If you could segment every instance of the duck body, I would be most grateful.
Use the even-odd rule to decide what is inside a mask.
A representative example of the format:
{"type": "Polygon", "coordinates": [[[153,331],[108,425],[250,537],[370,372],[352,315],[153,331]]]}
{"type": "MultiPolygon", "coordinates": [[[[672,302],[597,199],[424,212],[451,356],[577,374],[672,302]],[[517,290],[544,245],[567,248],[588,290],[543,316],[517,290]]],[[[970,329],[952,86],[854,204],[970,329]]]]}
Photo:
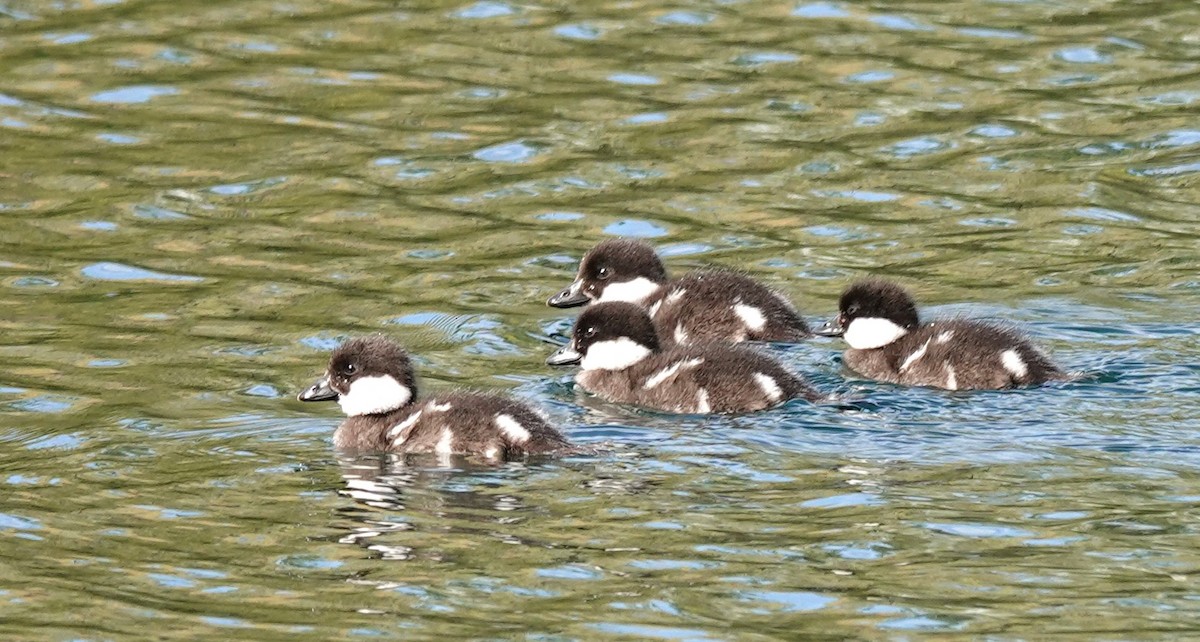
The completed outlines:
{"type": "Polygon", "coordinates": [[[551,426],[541,414],[524,404],[500,395],[460,391],[439,394],[428,400],[408,405],[386,413],[348,417],[335,431],[333,438],[334,446],[340,450],[375,451],[415,454],[480,454],[490,459],[515,459],[526,455],[556,452],[569,447],[569,443],[551,426]]]}
{"type": "Polygon", "coordinates": [[[297,397],[302,401],[337,401],[347,417],[334,432],[333,444],[338,450],[390,452],[404,454],[479,455],[491,460],[513,459],[529,455],[569,452],[573,447],[538,411],[526,404],[502,395],[461,391],[441,393],[427,400],[418,400],[414,373],[407,353],[390,338],[375,335],[348,340],[334,351],[325,375],[297,397]]]}
{"type": "Polygon", "coordinates": [[[720,269],[705,269],[690,272],[666,284],[646,306],[664,342],[684,344],[722,341],[733,343],[745,341],[783,342],[798,342],[812,336],[808,326],[793,306],[777,292],[742,273],[720,269]]]}
{"type": "Polygon", "coordinates": [[[871,349],[847,349],[844,353],[844,364],[851,370],[866,378],[903,385],[932,387],[950,390],[973,390],[1000,389],[1036,385],[1068,377],[1014,329],[996,324],[960,319],[931,322],[920,326],[887,346],[871,349]]]}
{"type": "Polygon", "coordinates": [[[818,395],[801,379],[789,372],[774,360],[751,349],[711,343],[675,347],[656,354],[624,370],[581,370],[575,378],[580,387],[607,400],[671,412],[692,414],[753,412],[768,409],[794,398],[817,399],[818,395]]]}
{"type": "Polygon", "coordinates": [[[818,334],[843,337],[849,346],[844,353],[844,363],[851,370],[867,378],[903,385],[936,387],[951,390],[1000,389],[1036,385],[1070,378],[1015,328],[996,323],[965,319],[952,319],[920,323],[916,306],[908,292],[895,283],[879,279],[868,279],[848,287],[839,301],[839,315],[819,330],[818,334]]]}
{"type": "Polygon", "coordinates": [[[723,269],[696,270],[676,279],[668,279],[665,269],[651,246],[641,241],[630,239],[609,239],[592,248],[581,262],[576,279],[569,287],[549,299],[548,304],[554,307],[573,307],[592,303],[621,301],[635,303],[648,311],[664,344],[683,343],[762,341],[795,342],[811,336],[810,330],[798,312],[782,295],[745,274],[723,269]]]}
{"type": "Polygon", "coordinates": [[[796,397],[816,401],[821,396],[802,379],[768,356],[746,346],[712,343],[662,346],[647,312],[635,304],[624,302],[608,302],[591,305],[577,320],[570,343],[547,360],[553,365],[577,363],[582,367],[575,379],[580,387],[607,400],[670,412],[698,414],[750,412],[769,409],[796,397]]]}

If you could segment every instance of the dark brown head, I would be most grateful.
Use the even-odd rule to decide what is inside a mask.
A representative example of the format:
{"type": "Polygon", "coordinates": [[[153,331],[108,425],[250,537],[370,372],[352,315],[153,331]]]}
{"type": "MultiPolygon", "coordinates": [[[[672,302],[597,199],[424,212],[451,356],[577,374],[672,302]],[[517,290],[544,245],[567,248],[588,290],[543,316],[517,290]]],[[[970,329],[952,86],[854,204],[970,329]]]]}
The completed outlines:
{"type": "Polygon", "coordinates": [[[408,404],[415,398],[417,391],[411,362],[405,350],[393,340],[380,334],[346,340],[333,352],[326,374],[297,397],[301,401],[322,401],[336,399],[344,412],[350,416],[386,413],[408,404]]]}
{"type": "Polygon", "coordinates": [[[590,250],[582,259],[576,278],[572,285],[547,301],[549,306],[563,308],[574,307],[592,302],[609,301],[626,301],[642,303],[655,293],[667,280],[665,268],[652,247],[643,241],[631,239],[611,239],[602,242],[590,250]]]}
{"type": "Polygon", "coordinates": [[[629,367],[660,349],[660,343],[653,324],[647,312],[639,306],[628,302],[606,302],[589,306],[576,321],[570,342],[547,359],[549,365],[562,365],[579,363],[584,370],[621,370],[629,367]]]}
{"type": "Polygon", "coordinates": [[[907,291],[896,283],[880,279],[868,279],[856,283],[845,290],[839,301],[839,316],[826,324],[817,333],[826,336],[842,336],[853,349],[872,349],[887,345],[919,326],[919,317],[915,303],[907,291]]]}

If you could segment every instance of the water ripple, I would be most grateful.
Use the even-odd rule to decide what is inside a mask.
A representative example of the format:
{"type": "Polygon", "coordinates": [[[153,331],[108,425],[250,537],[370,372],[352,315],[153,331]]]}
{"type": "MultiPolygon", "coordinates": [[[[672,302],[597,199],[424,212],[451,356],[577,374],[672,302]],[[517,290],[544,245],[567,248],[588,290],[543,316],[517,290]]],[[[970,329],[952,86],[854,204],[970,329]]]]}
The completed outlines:
{"type": "Polygon", "coordinates": [[[283,3],[267,0],[179,7],[143,2],[0,2],[4,41],[2,200],[0,450],[2,565],[15,579],[0,587],[7,636],[138,639],[151,627],[222,639],[397,637],[439,639],[766,639],[815,630],[830,638],[979,637],[1188,637],[1196,627],[1189,581],[1199,565],[1192,516],[1200,467],[1196,151],[1193,6],[1023,2],[872,5],[844,1],[564,4],[479,0],[444,3],[283,3]],[[603,403],[542,362],[579,313],[545,308],[593,243],[618,234],[654,243],[672,275],[712,264],[743,270],[781,292],[814,324],[833,315],[841,288],[866,274],[888,274],[914,289],[928,317],[972,315],[1014,322],[1081,379],[1038,388],[976,394],[896,387],[845,371],[839,341],[760,346],[840,400],[735,417],[683,417],[603,403]],[[490,466],[474,460],[347,455],[330,447],[340,408],[294,400],[345,337],[384,331],[412,350],[421,396],[458,388],[506,390],[544,409],[559,428],[595,453],[490,466]]]}

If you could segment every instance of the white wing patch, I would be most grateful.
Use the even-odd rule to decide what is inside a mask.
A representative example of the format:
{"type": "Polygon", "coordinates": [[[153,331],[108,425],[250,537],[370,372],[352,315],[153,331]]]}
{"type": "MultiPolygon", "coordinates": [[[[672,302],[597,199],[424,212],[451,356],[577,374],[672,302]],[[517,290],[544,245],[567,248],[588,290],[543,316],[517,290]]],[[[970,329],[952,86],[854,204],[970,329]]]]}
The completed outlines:
{"type": "Polygon", "coordinates": [[[583,370],[622,370],[639,362],[651,354],[649,349],[627,337],[621,337],[614,340],[601,341],[591,345],[582,359],[580,365],[583,370]]]}
{"type": "Polygon", "coordinates": [[[665,301],[666,305],[673,305],[681,300],[687,290],[682,288],[680,289],[676,289],[672,291],[666,296],[665,301]]]}
{"type": "Polygon", "coordinates": [[[441,437],[435,447],[435,452],[439,455],[450,455],[454,453],[453,444],[453,434],[450,428],[448,427],[443,429],[441,437]]]}
{"type": "Polygon", "coordinates": [[[662,300],[661,299],[657,301],[649,308],[648,313],[651,318],[655,317],[661,306],[662,300]]]}
{"type": "Polygon", "coordinates": [[[449,411],[453,406],[449,403],[444,403],[440,404],[435,402],[436,401],[432,401],[425,407],[432,412],[444,412],[449,411]]]}
{"type": "Polygon", "coordinates": [[[758,385],[772,402],[776,402],[782,399],[783,395],[782,391],[773,377],[762,373],[755,373],[753,376],[758,385]]]}
{"type": "Polygon", "coordinates": [[[648,390],[652,389],[672,377],[681,369],[690,369],[700,365],[705,361],[701,358],[695,358],[689,360],[678,362],[663,369],[648,378],[643,387],[644,389],[648,390]]]}
{"type": "Polygon", "coordinates": [[[864,317],[852,320],[845,332],[844,339],[851,348],[863,350],[878,348],[890,344],[908,332],[888,319],[873,317],[864,317]]]}
{"type": "Polygon", "coordinates": [[[712,411],[709,403],[709,395],[707,390],[703,388],[699,388],[697,392],[696,413],[708,413],[712,411]]]}
{"type": "Polygon", "coordinates": [[[353,381],[347,394],[339,396],[338,402],[344,413],[349,416],[369,415],[389,412],[407,404],[412,398],[411,390],[389,375],[365,376],[353,381]]]}
{"type": "Polygon", "coordinates": [[[642,304],[660,290],[660,285],[644,277],[639,277],[631,281],[616,283],[612,283],[605,287],[598,301],[602,302],[615,301],[623,301],[642,304]]]}
{"type": "Polygon", "coordinates": [[[689,336],[681,321],[676,326],[673,334],[675,342],[680,345],[687,343],[689,336]]]}
{"type": "Polygon", "coordinates": [[[388,437],[393,439],[391,446],[393,449],[398,448],[406,441],[407,436],[403,434],[405,430],[409,429],[417,423],[421,418],[423,411],[418,410],[409,417],[389,430],[388,437]]]}
{"type": "Polygon", "coordinates": [[[756,307],[744,304],[740,302],[731,307],[734,312],[751,331],[761,331],[765,326],[766,318],[762,311],[756,307]]]}
{"type": "Polygon", "coordinates": [[[936,344],[944,344],[950,341],[954,335],[954,331],[950,330],[948,331],[944,331],[939,334],[936,339],[936,344]]]}
{"type": "Polygon", "coordinates": [[[680,362],[667,367],[648,378],[643,387],[643,388],[648,390],[653,388],[672,376],[677,372],[682,364],[680,362]]]}
{"type": "Polygon", "coordinates": [[[1008,371],[1015,377],[1019,379],[1025,377],[1028,371],[1027,366],[1015,349],[1010,349],[1001,353],[1001,360],[1004,368],[1008,371]]]}
{"type": "Polygon", "coordinates": [[[957,381],[955,369],[951,363],[948,361],[944,363],[947,373],[947,380],[946,387],[950,390],[958,390],[957,381]]]}
{"type": "Polygon", "coordinates": [[[511,416],[506,414],[498,414],[494,420],[501,433],[507,438],[509,442],[516,444],[525,444],[531,437],[530,432],[519,422],[511,416]]]}
{"type": "Polygon", "coordinates": [[[924,356],[929,345],[928,339],[921,347],[909,355],[900,366],[899,371],[902,372],[908,369],[913,364],[924,356]]]}

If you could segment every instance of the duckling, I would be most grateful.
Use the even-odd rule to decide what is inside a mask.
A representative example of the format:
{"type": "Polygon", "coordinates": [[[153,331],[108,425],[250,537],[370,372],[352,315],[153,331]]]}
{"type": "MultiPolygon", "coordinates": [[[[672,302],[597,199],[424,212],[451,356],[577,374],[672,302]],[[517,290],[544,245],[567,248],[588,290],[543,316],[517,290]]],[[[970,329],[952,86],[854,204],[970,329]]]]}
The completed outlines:
{"type": "Polygon", "coordinates": [[[326,374],[297,397],[306,402],[336,400],[348,418],[339,425],[333,436],[334,446],[340,450],[361,451],[387,451],[399,453],[432,453],[440,455],[480,455],[490,460],[516,459],[525,455],[564,452],[571,448],[569,442],[534,408],[505,396],[470,392],[441,393],[423,401],[418,401],[414,371],[407,352],[396,342],[382,335],[348,339],[333,352],[326,374]]]}
{"type": "Polygon", "coordinates": [[[575,322],[571,342],[546,359],[549,365],[579,364],[581,368],[576,380],[580,387],[610,401],[672,412],[697,414],[750,412],[775,407],[795,397],[815,401],[821,396],[800,377],[791,373],[775,360],[751,348],[729,344],[709,343],[664,346],[647,311],[635,304],[627,302],[605,302],[590,305],[575,322]]]}
{"type": "Polygon", "coordinates": [[[982,321],[959,319],[940,320],[921,324],[913,298],[900,285],[881,279],[867,279],[851,285],[840,297],[838,316],[816,331],[822,336],[842,336],[850,348],[844,352],[844,363],[851,370],[867,378],[901,385],[933,387],[954,390],[1000,389],[1041,384],[1049,381],[1066,380],[1070,378],[1015,329],[982,321]]]}
{"type": "Polygon", "coordinates": [[[718,269],[697,270],[669,281],[664,266],[650,244],[634,239],[610,239],[597,244],[583,257],[575,281],[567,288],[549,299],[548,305],[562,309],[596,302],[623,301],[635,303],[647,309],[664,343],[687,343],[719,340],[728,342],[757,341],[795,342],[811,336],[808,326],[796,310],[782,295],[744,274],[718,269]]]}

